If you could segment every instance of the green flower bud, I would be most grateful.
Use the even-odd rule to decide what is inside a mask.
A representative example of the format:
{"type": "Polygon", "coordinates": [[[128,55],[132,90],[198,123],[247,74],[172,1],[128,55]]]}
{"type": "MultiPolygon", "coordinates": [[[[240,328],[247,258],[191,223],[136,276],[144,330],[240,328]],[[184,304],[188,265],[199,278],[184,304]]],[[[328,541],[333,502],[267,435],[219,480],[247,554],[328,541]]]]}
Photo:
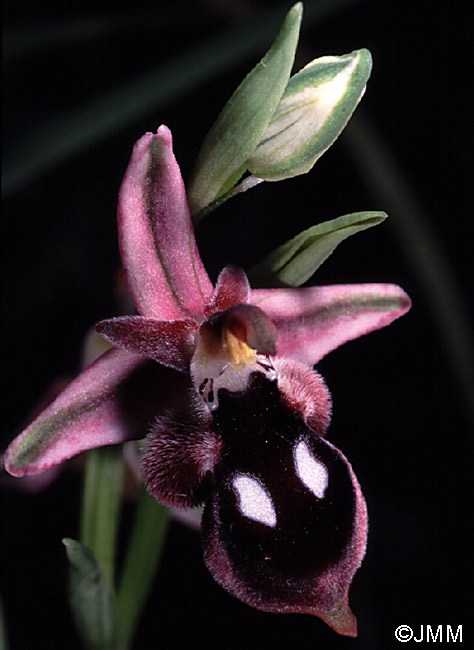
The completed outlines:
{"type": "Polygon", "coordinates": [[[316,161],[334,142],[345,126],[365,91],[367,81],[370,75],[372,64],[371,54],[368,50],[362,49],[343,56],[327,56],[314,60],[291,78],[276,110],[259,144],[247,163],[247,168],[254,176],[270,181],[276,181],[306,173],[311,169],[316,161]]]}
{"type": "Polygon", "coordinates": [[[260,141],[288,83],[297,45],[302,15],[302,3],[296,3],[287,15],[279,34],[268,52],[242,82],[225,106],[204,141],[200,151],[188,193],[188,198],[192,215],[196,214],[235,185],[246,169],[245,163],[260,141]]]}

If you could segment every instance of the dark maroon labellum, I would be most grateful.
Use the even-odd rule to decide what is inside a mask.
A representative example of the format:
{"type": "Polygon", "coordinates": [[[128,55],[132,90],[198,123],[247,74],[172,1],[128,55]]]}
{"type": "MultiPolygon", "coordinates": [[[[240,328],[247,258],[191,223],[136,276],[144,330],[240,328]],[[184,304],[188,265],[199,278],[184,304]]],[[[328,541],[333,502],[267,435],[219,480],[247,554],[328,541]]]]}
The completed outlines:
{"type": "Polygon", "coordinates": [[[206,505],[203,520],[204,559],[216,580],[231,593],[250,605],[267,611],[313,613],[327,620],[329,612],[344,603],[343,623],[326,621],[341,633],[353,635],[356,631],[354,618],[346,604],[349,585],[362,558],[365,546],[365,527],[361,538],[358,524],[365,524],[365,507],[358,484],[346,459],[338,450],[308,427],[298,413],[283,403],[276,382],[268,380],[262,373],[251,375],[247,391],[238,393],[220,389],[219,407],[213,414],[217,430],[223,441],[221,456],[214,470],[212,494],[206,505]]]}

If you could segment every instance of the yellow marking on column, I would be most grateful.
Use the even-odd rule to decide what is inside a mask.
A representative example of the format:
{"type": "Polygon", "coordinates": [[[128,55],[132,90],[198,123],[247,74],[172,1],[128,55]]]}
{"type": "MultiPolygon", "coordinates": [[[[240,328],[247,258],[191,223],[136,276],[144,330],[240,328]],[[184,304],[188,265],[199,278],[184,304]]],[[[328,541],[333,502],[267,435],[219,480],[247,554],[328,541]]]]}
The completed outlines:
{"type": "Polygon", "coordinates": [[[247,365],[251,365],[255,364],[257,356],[256,350],[252,349],[243,341],[234,335],[228,330],[225,331],[225,340],[230,356],[232,367],[235,370],[242,370],[247,365]]]}

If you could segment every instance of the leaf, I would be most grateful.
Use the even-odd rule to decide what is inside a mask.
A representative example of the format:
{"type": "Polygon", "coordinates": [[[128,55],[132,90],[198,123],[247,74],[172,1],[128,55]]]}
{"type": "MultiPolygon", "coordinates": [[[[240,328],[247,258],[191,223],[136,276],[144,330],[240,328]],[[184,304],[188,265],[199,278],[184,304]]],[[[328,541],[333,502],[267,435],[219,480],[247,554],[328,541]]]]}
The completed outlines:
{"type": "Polygon", "coordinates": [[[291,78],[279,104],[257,148],[247,163],[247,168],[254,176],[270,181],[281,180],[308,172],[319,158],[334,142],[344,128],[365,91],[366,84],[371,72],[372,60],[370,52],[364,48],[343,56],[327,56],[314,60],[291,78]]]}
{"type": "Polygon", "coordinates": [[[286,17],[280,32],[268,52],[246,77],[226,104],[204,141],[199,154],[188,195],[191,212],[194,216],[235,184],[244,170],[240,169],[251,155],[260,141],[288,83],[297,44],[302,15],[302,3],[296,3],[286,17]]]}
{"type": "Polygon", "coordinates": [[[250,271],[249,277],[253,286],[266,287],[297,287],[307,281],[343,240],[356,233],[379,224],[387,217],[386,213],[378,211],[369,211],[353,213],[316,225],[302,232],[272,252],[261,262],[250,271]]]}
{"type": "Polygon", "coordinates": [[[70,576],[69,595],[70,603],[77,628],[87,648],[94,650],[113,650],[115,633],[115,618],[113,593],[103,575],[99,564],[91,552],[79,542],[69,538],[63,539],[70,565],[70,576]]]}

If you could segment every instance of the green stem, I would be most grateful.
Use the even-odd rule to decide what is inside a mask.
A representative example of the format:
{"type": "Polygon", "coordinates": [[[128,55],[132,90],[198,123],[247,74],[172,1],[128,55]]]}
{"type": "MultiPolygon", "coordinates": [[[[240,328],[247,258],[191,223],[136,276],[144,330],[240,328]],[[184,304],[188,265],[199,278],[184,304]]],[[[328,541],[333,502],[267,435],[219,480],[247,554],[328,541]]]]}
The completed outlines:
{"type": "Polygon", "coordinates": [[[122,493],[123,475],[124,471],[121,445],[90,450],[87,456],[83,495],[80,538],[83,545],[91,551],[99,563],[103,574],[112,590],[114,586],[114,568],[118,520],[122,493]]]}
{"type": "Polygon", "coordinates": [[[156,570],[159,563],[168,525],[169,515],[168,509],[158,503],[143,489],[139,501],[132,533],[118,590],[116,607],[117,621],[117,647],[121,650],[127,650],[130,646],[138,619],[147,596],[151,587],[156,570]]]}
{"type": "Polygon", "coordinates": [[[240,193],[246,192],[249,189],[263,182],[263,179],[250,175],[238,184],[234,186],[224,194],[201,210],[194,215],[192,215],[194,225],[196,225],[206,216],[221,206],[224,202],[240,193]]]}

